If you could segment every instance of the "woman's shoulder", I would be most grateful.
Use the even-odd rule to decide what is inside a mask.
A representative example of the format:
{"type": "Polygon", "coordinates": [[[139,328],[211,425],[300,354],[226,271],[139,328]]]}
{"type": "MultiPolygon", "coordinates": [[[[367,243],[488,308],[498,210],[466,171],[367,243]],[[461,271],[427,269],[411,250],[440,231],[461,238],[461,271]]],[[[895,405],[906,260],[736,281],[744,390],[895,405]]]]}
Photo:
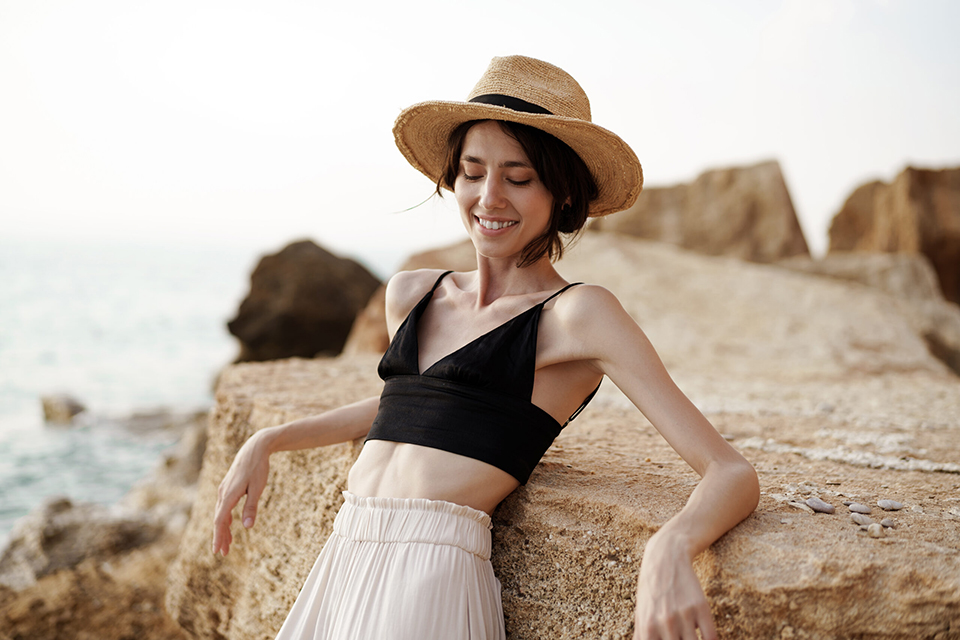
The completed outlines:
{"type": "Polygon", "coordinates": [[[578,323],[591,322],[610,314],[617,314],[626,313],[619,299],[609,290],[601,285],[586,283],[576,283],[558,297],[554,307],[558,315],[569,321],[578,323]]]}
{"type": "Polygon", "coordinates": [[[446,270],[439,269],[417,269],[419,270],[403,271],[394,274],[389,280],[386,287],[385,304],[387,321],[391,331],[396,328],[417,304],[433,287],[446,270]]]}

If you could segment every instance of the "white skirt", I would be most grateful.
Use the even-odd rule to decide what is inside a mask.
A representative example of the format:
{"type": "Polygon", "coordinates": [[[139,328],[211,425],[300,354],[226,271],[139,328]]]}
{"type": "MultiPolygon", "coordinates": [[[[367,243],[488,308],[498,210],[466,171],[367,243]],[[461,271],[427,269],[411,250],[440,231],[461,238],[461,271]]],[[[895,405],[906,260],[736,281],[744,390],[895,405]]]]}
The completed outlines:
{"type": "Polygon", "coordinates": [[[460,639],[503,640],[505,635],[499,583],[490,564],[491,520],[487,514],[466,506],[435,500],[362,497],[344,491],[345,502],[335,519],[334,527],[278,635],[276,640],[380,640],[386,638],[400,640],[460,639]]]}

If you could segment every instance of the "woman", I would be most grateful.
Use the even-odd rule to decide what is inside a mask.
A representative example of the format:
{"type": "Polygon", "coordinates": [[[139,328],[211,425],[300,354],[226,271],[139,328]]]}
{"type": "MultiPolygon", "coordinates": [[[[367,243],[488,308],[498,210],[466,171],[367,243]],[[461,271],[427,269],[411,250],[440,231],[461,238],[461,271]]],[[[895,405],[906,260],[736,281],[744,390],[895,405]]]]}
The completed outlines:
{"type": "Polygon", "coordinates": [[[213,552],[228,553],[232,510],[244,494],[243,525],[253,527],[257,501],[266,483],[270,453],[368,438],[348,477],[348,492],[331,534],[278,638],[504,638],[499,584],[489,563],[490,514],[528,475],[564,425],[589,401],[605,375],[615,383],[702,478],[685,507],[647,541],[637,585],[634,637],[648,639],[716,637],[710,609],[692,567],[692,558],[753,511],[760,495],[755,471],[716,431],[674,384],[642,331],[610,292],[598,286],[566,283],[551,263],[563,253],[562,233],[577,233],[587,219],[630,207],[643,187],[640,163],[622,139],[591,123],[587,97],[570,75],[545,62],[517,56],[494,59],[466,102],[426,102],[401,112],[394,129],[397,145],[414,167],[454,193],[463,222],[477,252],[478,270],[464,274],[426,270],[399,273],[387,284],[386,311],[391,343],[378,368],[385,385],[381,395],[317,416],[260,431],[243,445],[221,485],[215,517],[213,552]]]}

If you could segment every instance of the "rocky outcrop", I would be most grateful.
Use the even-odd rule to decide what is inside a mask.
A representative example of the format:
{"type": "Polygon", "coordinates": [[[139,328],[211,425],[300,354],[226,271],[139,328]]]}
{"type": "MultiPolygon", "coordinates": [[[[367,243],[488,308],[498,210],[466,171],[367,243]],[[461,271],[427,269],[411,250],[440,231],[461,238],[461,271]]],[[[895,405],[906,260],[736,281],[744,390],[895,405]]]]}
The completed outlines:
{"type": "MultiPolygon", "coordinates": [[[[960,386],[942,362],[933,357],[891,296],[860,285],[728,259],[706,257],[612,234],[587,234],[559,265],[566,278],[601,283],[618,295],[654,343],[678,384],[758,470],[763,493],[758,510],[695,561],[723,639],[797,638],[948,638],[960,628],[960,505],[955,492],[960,472],[955,453],[960,443],[960,386]],[[844,500],[870,504],[872,520],[891,519],[877,539],[850,521],[844,500]],[[837,507],[834,515],[811,513],[804,503],[815,496],[837,507]],[[903,503],[903,510],[886,513],[876,505],[883,498],[903,503]]],[[[698,479],[631,404],[607,381],[590,407],[561,434],[527,485],[510,496],[494,513],[494,564],[501,582],[509,638],[630,637],[633,590],[645,540],[681,507],[698,479]]],[[[197,503],[169,578],[167,609],[192,637],[272,638],[330,530],[358,443],[276,455],[255,528],[234,530],[234,547],[225,559],[209,553],[216,487],[241,443],[255,430],[377,393],[376,355],[235,365],[221,377],[197,503]]]]}
{"type": "Polygon", "coordinates": [[[310,357],[340,353],[354,320],[380,283],[371,273],[355,261],[337,257],[310,241],[299,241],[289,245],[279,252],[262,258],[251,276],[251,287],[235,318],[228,323],[229,331],[239,339],[241,347],[237,361],[260,361],[291,357],[310,357]]]}
{"type": "Polygon", "coordinates": [[[85,410],[85,406],[77,399],[66,394],[50,394],[41,396],[41,402],[45,421],[58,424],[68,424],[72,421],[73,417],[85,410]]]}
{"type": "Polygon", "coordinates": [[[830,242],[829,251],[862,251],[925,254],[937,273],[942,291],[947,300],[960,304],[960,168],[933,170],[908,167],[889,184],[878,181],[866,184],[856,189],[833,219],[829,232],[830,242]]]}
{"type": "Polygon", "coordinates": [[[664,242],[709,255],[725,255],[756,262],[766,263],[796,255],[810,255],[778,162],[768,161],[753,166],[722,169],[705,172],[691,183],[662,188],[646,187],[632,208],[612,216],[598,219],[591,225],[591,229],[617,232],[664,242]]]}
{"type": "Polygon", "coordinates": [[[116,505],[75,503],[65,498],[54,498],[18,521],[0,555],[0,640],[23,638],[73,639],[138,637],[147,640],[176,640],[183,637],[181,629],[171,621],[163,608],[166,569],[174,557],[193,505],[206,438],[206,416],[152,413],[133,416],[129,421],[131,429],[142,430],[151,427],[183,430],[177,448],[164,456],[159,467],[141,481],[116,505]]]}

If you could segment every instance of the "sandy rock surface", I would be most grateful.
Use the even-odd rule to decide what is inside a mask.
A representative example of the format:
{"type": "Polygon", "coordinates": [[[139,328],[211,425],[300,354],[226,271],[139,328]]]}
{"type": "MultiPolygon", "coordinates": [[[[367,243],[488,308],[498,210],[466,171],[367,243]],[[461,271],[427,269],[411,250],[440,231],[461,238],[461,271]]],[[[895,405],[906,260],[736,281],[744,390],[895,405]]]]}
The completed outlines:
{"type": "MultiPolygon", "coordinates": [[[[758,510],[695,561],[723,638],[955,638],[960,629],[960,378],[930,352],[893,296],[862,285],[721,258],[711,258],[613,234],[589,234],[559,267],[568,279],[600,283],[615,292],[651,338],[677,382],[720,431],[758,468],[763,493],[758,510]],[[851,521],[846,501],[871,506],[874,524],[887,518],[893,526],[867,531],[851,521]],[[835,514],[814,513],[804,502],[813,496],[835,507],[835,514]],[[900,511],[882,511],[880,499],[903,503],[900,511]]],[[[645,540],[682,506],[698,478],[610,382],[606,382],[594,402],[557,440],[527,485],[510,496],[494,513],[494,564],[501,582],[510,638],[629,637],[634,584],[645,540]]],[[[276,632],[331,527],[358,443],[273,456],[271,477],[254,530],[235,530],[235,546],[225,559],[209,554],[216,487],[241,443],[256,430],[379,392],[375,355],[353,355],[330,360],[235,365],[222,376],[196,503],[169,578],[167,609],[192,637],[269,638],[276,632]]]]}
{"type": "Polygon", "coordinates": [[[590,225],[593,229],[623,233],[642,238],[661,241],[709,255],[728,255],[751,261],[765,263],[796,255],[808,255],[809,251],[778,162],[768,161],[753,166],[725,168],[704,172],[691,183],[667,187],[647,187],[630,209],[612,216],[597,219],[590,225]]]}
{"type": "Polygon", "coordinates": [[[834,218],[829,229],[830,251],[859,251],[917,253],[927,256],[937,273],[942,291],[947,300],[960,304],[960,168],[936,170],[907,167],[890,184],[877,181],[863,185],[854,191],[834,218]]]}

